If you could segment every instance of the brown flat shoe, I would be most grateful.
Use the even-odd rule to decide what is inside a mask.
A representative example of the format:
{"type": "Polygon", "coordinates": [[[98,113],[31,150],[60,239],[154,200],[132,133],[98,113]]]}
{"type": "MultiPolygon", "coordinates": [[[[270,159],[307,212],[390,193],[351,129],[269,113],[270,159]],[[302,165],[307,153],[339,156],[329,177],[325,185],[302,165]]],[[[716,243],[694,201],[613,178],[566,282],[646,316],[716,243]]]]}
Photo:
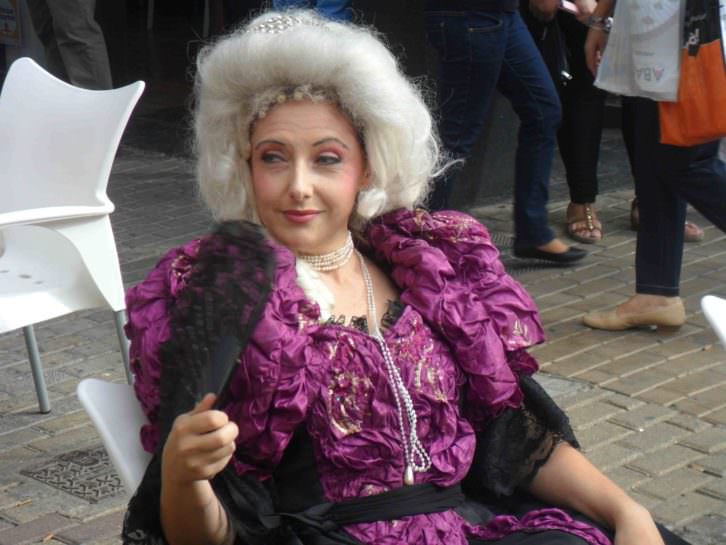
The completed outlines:
{"type": "Polygon", "coordinates": [[[680,298],[674,298],[673,302],[668,305],[634,313],[618,313],[616,308],[607,311],[591,312],[585,315],[583,319],[584,324],[592,328],[613,331],[617,331],[644,326],[655,326],[661,329],[679,329],[686,320],[685,308],[680,298]]]}
{"type": "Polygon", "coordinates": [[[570,203],[567,210],[567,232],[569,237],[581,243],[590,244],[596,243],[602,240],[603,234],[602,226],[595,213],[594,205],[591,203],[580,204],[570,203]]]}

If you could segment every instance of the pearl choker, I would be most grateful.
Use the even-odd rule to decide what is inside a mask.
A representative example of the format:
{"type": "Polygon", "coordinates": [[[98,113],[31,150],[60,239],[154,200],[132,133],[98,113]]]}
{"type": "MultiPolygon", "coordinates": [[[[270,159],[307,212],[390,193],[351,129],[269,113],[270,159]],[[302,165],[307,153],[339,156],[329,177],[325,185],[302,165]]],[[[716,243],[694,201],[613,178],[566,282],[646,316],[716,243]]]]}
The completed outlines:
{"type": "Polygon", "coordinates": [[[329,253],[320,255],[310,255],[300,254],[298,257],[316,271],[321,272],[326,272],[338,269],[347,263],[353,254],[354,248],[351,232],[348,230],[346,243],[341,247],[329,253]]]}

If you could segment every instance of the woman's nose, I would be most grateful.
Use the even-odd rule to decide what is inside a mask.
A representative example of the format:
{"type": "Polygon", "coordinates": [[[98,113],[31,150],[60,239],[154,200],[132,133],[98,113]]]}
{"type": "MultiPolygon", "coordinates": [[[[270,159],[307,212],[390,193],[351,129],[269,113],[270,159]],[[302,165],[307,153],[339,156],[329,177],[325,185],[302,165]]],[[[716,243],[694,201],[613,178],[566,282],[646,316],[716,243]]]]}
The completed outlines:
{"type": "Polygon", "coordinates": [[[290,192],[294,199],[299,200],[303,200],[311,196],[313,187],[311,174],[307,166],[296,162],[291,173],[290,188],[290,192]]]}

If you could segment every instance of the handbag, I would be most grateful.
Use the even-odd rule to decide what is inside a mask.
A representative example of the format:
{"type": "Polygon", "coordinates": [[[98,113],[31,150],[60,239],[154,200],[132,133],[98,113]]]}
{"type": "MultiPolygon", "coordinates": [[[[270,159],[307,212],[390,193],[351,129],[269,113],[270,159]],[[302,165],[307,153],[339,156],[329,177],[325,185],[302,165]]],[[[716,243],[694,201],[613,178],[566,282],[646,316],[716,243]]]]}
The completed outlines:
{"type": "Polygon", "coordinates": [[[723,48],[724,30],[722,26],[722,17],[726,15],[726,7],[721,7],[718,0],[688,0],[687,5],[685,25],[685,42],[682,50],[681,73],[677,102],[660,102],[659,108],[661,143],[679,146],[691,146],[715,140],[726,135],[726,60],[723,48]]]}
{"type": "Polygon", "coordinates": [[[655,100],[676,100],[678,91],[680,60],[680,49],[685,0],[677,0],[666,2],[654,2],[650,0],[628,0],[616,2],[613,17],[613,25],[608,42],[599,66],[595,86],[614,94],[649,98],[655,100]]]}

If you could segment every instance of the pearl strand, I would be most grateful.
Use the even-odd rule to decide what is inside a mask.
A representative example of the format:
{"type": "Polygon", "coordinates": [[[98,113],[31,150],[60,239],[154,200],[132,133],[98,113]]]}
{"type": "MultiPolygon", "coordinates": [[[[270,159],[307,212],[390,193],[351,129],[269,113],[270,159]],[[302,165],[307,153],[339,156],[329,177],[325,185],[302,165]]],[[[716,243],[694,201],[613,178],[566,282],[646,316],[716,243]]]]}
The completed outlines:
{"type": "Polygon", "coordinates": [[[417,417],[411,397],[403,381],[398,368],[394,363],[393,359],[377,324],[377,311],[374,297],[372,280],[362,255],[356,250],[357,255],[359,259],[366,288],[368,309],[371,319],[371,335],[377,342],[380,348],[386,365],[388,376],[393,392],[398,414],[399,428],[401,433],[406,466],[404,474],[404,483],[409,486],[414,484],[414,472],[426,472],[431,466],[431,460],[420,441],[417,434],[417,417]],[[402,401],[405,408],[409,432],[407,437],[404,422],[404,411],[402,407],[402,401]]]}
{"type": "Polygon", "coordinates": [[[315,271],[322,272],[328,272],[340,268],[348,262],[353,254],[354,248],[351,232],[348,230],[346,243],[341,247],[329,253],[320,255],[311,255],[301,254],[297,257],[311,266],[315,271]]]}

